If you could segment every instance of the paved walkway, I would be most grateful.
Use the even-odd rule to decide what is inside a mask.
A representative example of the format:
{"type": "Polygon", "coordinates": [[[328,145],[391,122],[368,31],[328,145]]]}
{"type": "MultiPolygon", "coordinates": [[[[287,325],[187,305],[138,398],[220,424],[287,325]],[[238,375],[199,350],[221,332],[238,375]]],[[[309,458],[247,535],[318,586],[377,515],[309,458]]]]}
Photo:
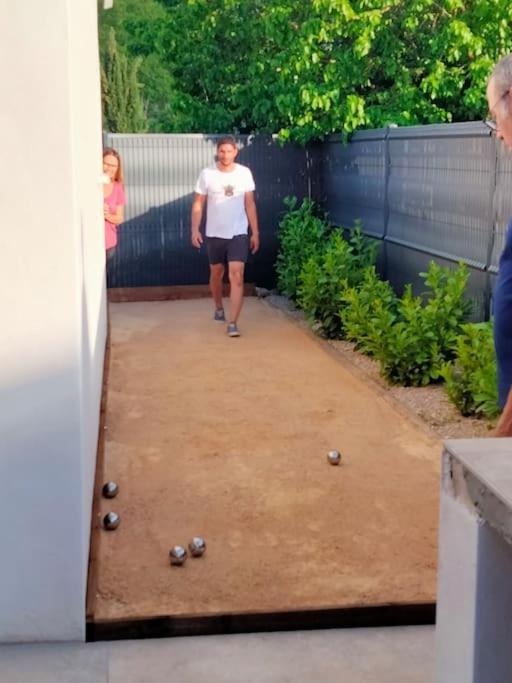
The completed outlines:
{"type": "Polygon", "coordinates": [[[0,683],[288,683],[430,683],[433,679],[434,627],[396,627],[388,628],[305,631],[223,636],[212,636],[83,644],[0,645],[0,683]]]}

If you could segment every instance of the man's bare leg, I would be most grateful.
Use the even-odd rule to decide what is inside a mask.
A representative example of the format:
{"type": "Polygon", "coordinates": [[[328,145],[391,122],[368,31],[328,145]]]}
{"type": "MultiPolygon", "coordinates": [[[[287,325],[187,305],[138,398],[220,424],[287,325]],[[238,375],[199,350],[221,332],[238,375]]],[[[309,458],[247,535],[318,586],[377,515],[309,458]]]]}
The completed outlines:
{"type": "Polygon", "coordinates": [[[214,264],[210,266],[210,289],[215,305],[216,309],[222,309],[223,307],[222,294],[223,286],[224,264],[214,264]]]}
{"type": "Polygon", "coordinates": [[[230,293],[230,309],[229,322],[236,323],[242,308],[243,303],[244,281],[244,262],[232,261],[228,263],[229,267],[230,293]]]}

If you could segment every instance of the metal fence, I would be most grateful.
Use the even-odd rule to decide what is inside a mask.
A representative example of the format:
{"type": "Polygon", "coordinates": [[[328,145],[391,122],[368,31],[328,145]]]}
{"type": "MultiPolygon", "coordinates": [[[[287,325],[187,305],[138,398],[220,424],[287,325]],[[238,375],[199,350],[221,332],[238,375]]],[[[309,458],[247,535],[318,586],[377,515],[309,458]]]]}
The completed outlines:
{"type": "MultiPolygon", "coordinates": [[[[127,200],[124,222],[120,230],[120,240],[113,259],[109,264],[108,281],[110,287],[201,284],[208,282],[208,265],[205,249],[197,250],[190,245],[190,212],[195,184],[201,169],[213,165],[218,135],[140,135],[106,134],[104,143],[119,150],[123,162],[127,200]]],[[[284,210],[283,200],[288,194],[301,198],[318,194],[315,181],[321,174],[314,168],[318,154],[314,145],[306,148],[290,144],[282,147],[273,137],[259,136],[243,136],[238,139],[240,147],[238,162],[249,166],[254,176],[262,245],[257,257],[250,257],[247,267],[247,279],[269,287],[275,282],[274,265],[277,252],[277,227],[284,210]]]]}
{"type": "Polygon", "coordinates": [[[468,292],[474,303],[473,320],[488,318],[492,304],[492,288],[507,223],[512,211],[511,183],[512,157],[494,137],[483,123],[462,123],[365,131],[355,135],[349,145],[342,145],[339,137],[332,137],[323,144],[321,173],[322,201],[333,222],[350,228],[356,219],[360,219],[365,233],[384,242],[381,263],[382,273],[398,291],[409,281],[417,293],[423,285],[418,273],[426,270],[432,258],[444,265],[464,261],[470,269],[468,292]]]}
{"type": "MultiPolygon", "coordinates": [[[[288,195],[319,200],[333,222],[350,229],[359,218],[366,234],[383,242],[380,264],[381,272],[399,292],[409,281],[418,293],[424,284],[419,275],[433,258],[445,266],[463,261],[470,267],[469,294],[474,302],[474,320],[488,318],[492,305],[492,289],[508,219],[512,212],[512,154],[506,152],[482,122],[371,130],[357,133],[347,146],[337,136],[306,148],[290,144],[281,145],[269,136],[241,136],[238,161],[250,167],[256,180],[256,195],[263,245],[257,257],[250,257],[246,279],[269,287],[275,283],[274,265],[277,252],[277,227],[284,210],[283,199],[288,195]]],[[[190,246],[190,211],[195,183],[201,169],[213,163],[218,135],[108,135],[104,142],[120,151],[124,164],[128,202],[118,248],[109,266],[109,286],[119,287],[206,283],[209,276],[205,250],[197,251],[190,246]]]]}

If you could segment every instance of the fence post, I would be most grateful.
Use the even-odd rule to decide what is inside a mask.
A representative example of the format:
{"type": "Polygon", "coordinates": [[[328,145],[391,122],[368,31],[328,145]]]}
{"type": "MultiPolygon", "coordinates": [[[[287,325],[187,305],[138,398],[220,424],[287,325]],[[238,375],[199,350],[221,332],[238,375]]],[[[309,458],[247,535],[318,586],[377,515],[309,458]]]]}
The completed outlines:
{"type": "Polygon", "coordinates": [[[389,216],[389,199],[388,195],[389,187],[390,165],[389,137],[391,126],[387,126],[385,130],[384,141],[384,162],[385,168],[384,201],[384,216],[383,235],[382,239],[383,243],[383,279],[388,280],[388,271],[387,243],[386,239],[388,230],[389,216]]]}
{"type": "Polygon", "coordinates": [[[312,198],[312,188],[311,169],[312,165],[310,156],[309,152],[309,148],[306,144],[305,149],[306,172],[307,180],[307,186],[308,198],[311,202],[312,198]]]}
{"type": "Polygon", "coordinates": [[[489,211],[489,235],[486,254],[485,271],[484,306],[484,320],[490,320],[491,297],[492,299],[490,268],[495,241],[497,212],[495,202],[497,178],[498,152],[496,137],[491,134],[492,141],[490,158],[491,164],[489,199],[490,204],[489,211]]]}

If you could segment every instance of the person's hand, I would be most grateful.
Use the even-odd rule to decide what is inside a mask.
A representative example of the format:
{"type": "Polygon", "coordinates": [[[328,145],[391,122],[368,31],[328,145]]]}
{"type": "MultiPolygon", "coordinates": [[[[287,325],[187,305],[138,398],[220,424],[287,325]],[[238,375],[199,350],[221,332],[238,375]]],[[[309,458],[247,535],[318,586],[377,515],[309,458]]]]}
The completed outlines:
{"type": "Polygon", "coordinates": [[[500,419],[494,431],[490,436],[497,438],[508,437],[512,437],[512,425],[510,421],[504,421],[500,419]]]}
{"type": "Polygon", "coordinates": [[[250,239],[250,245],[251,253],[254,254],[259,250],[260,242],[259,233],[252,233],[250,239]]]}
{"type": "Polygon", "coordinates": [[[192,244],[193,246],[199,249],[200,248],[202,243],[203,243],[203,238],[200,232],[195,230],[192,234],[191,238],[192,244]]]}
{"type": "Polygon", "coordinates": [[[109,212],[109,208],[108,204],[104,203],[104,217],[106,218],[108,216],[109,212]]]}

